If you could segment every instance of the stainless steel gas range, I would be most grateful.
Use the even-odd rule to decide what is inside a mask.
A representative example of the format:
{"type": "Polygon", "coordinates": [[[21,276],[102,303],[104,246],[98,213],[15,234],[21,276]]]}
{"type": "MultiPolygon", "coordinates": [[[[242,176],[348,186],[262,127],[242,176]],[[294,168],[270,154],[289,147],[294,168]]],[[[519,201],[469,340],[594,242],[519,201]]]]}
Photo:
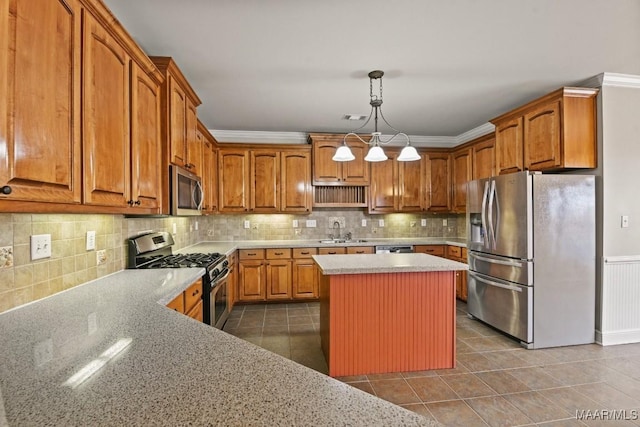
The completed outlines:
{"type": "Polygon", "coordinates": [[[229,307],[227,283],[226,279],[229,273],[228,262],[226,255],[218,253],[201,253],[173,254],[172,247],[175,243],[170,233],[164,232],[152,232],[128,240],[128,268],[133,269],[166,268],[191,268],[198,267],[206,269],[203,278],[203,322],[222,330],[229,313],[229,307]]]}

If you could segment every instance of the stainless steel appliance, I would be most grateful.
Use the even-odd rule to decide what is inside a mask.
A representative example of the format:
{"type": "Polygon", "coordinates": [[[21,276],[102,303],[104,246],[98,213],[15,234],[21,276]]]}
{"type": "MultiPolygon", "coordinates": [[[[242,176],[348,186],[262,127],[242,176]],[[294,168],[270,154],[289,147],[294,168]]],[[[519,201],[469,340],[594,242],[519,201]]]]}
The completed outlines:
{"type": "Polygon", "coordinates": [[[527,171],[469,182],[467,195],[468,277],[468,310],[470,315],[520,340],[526,348],[536,348],[593,343],[595,334],[595,189],[593,176],[531,173],[527,171]]]}
{"type": "Polygon", "coordinates": [[[412,245],[376,245],[375,248],[375,254],[392,253],[413,253],[414,249],[412,245]]]}
{"type": "Polygon", "coordinates": [[[170,169],[171,175],[170,184],[170,202],[171,215],[182,216],[193,216],[202,214],[202,208],[204,197],[203,189],[200,177],[184,169],[171,164],[170,169]]]}
{"type": "Polygon", "coordinates": [[[176,268],[199,267],[206,269],[203,278],[203,322],[221,329],[229,315],[227,279],[229,272],[227,257],[223,254],[217,253],[196,253],[172,254],[172,247],[174,241],[170,233],[164,232],[154,232],[128,239],[128,268],[140,269],[153,268],[176,268]]]}

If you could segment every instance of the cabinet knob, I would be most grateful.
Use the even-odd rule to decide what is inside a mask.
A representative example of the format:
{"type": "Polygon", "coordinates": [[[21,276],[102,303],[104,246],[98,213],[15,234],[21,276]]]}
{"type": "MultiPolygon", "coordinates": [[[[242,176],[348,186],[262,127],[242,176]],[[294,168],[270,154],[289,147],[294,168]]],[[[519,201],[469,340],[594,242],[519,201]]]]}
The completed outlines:
{"type": "Polygon", "coordinates": [[[128,200],[127,203],[129,206],[133,206],[134,205],[134,201],[132,200],[128,200]]]}
{"type": "Polygon", "coordinates": [[[0,192],[5,195],[11,194],[12,190],[13,189],[9,186],[7,185],[0,187],[0,192]]]}
{"type": "Polygon", "coordinates": [[[137,206],[140,206],[141,204],[142,203],[138,200],[137,200],[133,203],[137,206]]]}

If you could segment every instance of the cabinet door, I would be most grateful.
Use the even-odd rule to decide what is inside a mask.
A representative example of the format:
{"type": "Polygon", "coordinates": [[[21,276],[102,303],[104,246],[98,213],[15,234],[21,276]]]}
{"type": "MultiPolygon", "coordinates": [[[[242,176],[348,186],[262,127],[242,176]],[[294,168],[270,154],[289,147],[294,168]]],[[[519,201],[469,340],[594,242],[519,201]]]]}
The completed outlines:
{"type": "Polygon", "coordinates": [[[425,165],[426,161],[423,155],[421,159],[417,161],[401,162],[397,162],[398,172],[398,210],[402,212],[417,212],[425,210],[425,165]]]}
{"type": "Polygon", "coordinates": [[[281,155],[281,202],[280,207],[282,212],[300,212],[307,213],[311,211],[313,199],[312,200],[311,173],[311,157],[309,151],[283,151],[281,155]]]}
{"type": "Polygon", "coordinates": [[[341,181],[342,177],[342,162],[335,162],[332,159],[337,149],[341,142],[336,140],[328,141],[318,140],[320,141],[314,141],[312,146],[313,154],[313,180],[314,184],[336,183],[341,181]]]}
{"type": "Polygon", "coordinates": [[[562,165],[560,131],[560,118],[561,110],[560,101],[556,101],[540,106],[525,114],[524,119],[524,160],[525,168],[531,170],[540,170],[557,168],[562,165]]]}
{"type": "Polygon", "coordinates": [[[0,194],[0,200],[7,199],[52,202],[77,203],[81,201],[80,90],[80,57],[81,51],[80,10],[76,0],[33,0],[27,1],[7,0],[0,7],[0,187],[8,186],[11,191],[9,195],[0,194]]]}
{"type": "Polygon", "coordinates": [[[473,158],[473,180],[487,178],[495,176],[495,136],[493,136],[488,139],[475,144],[472,146],[473,158]]]}
{"type": "Polygon", "coordinates": [[[428,153],[427,167],[426,172],[426,183],[427,187],[426,202],[427,210],[434,212],[446,212],[450,210],[450,185],[449,187],[450,178],[449,153],[428,153]]]}
{"type": "Polygon", "coordinates": [[[184,90],[173,76],[169,75],[168,78],[169,101],[168,99],[169,109],[169,134],[170,162],[179,166],[185,166],[187,162],[186,156],[187,144],[187,97],[184,90]]]}
{"type": "Polygon", "coordinates": [[[389,158],[385,161],[371,163],[370,189],[369,206],[369,212],[373,214],[382,213],[389,213],[396,212],[398,208],[397,199],[398,194],[397,181],[398,171],[397,173],[398,162],[395,161],[396,154],[387,152],[389,158]]]}
{"type": "MultiPolygon", "coordinates": [[[[203,145],[203,156],[202,179],[202,183],[204,194],[204,203],[203,210],[206,212],[215,212],[215,203],[213,200],[213,191],[212,191],[215,180],[213,176],[216,172],[214,165],[214,153],[212,144],[207,141],[205,141],[203,145]]],[[[199,138],[205,138],[199,133],[199,138]]]]}
{"type": "Polygon", "coordinates": [[[502,174],[518,172],[524,170],[523,163],[523,117],[518,117],[513,119],[496,124],[495,132],[496,136],[495,148],[496,152],[496,166],[498,175],[502,174]]]}
{"type": "Polygon", "coordinates": [[[279,199],[280,193],[280,154],[271,150],[253,150],[250,155],[250,182],[251,186],[250,209],[256,212],[278,212],[280,207],[279,199]]]}
{"type": "Polygon", "coordinates": [[[472,157],[470,148],[466,148],[452,153],[452,164],[453,169],[452,173],[453,203],[453,212],[465,212],[466,210],[467,182],[472,179],[472,164],[471,159],[472,157]]]}
{"type": "Polygon", "coordinates": [[[368,151],[368,146],[360,141],[349,139],[347,142],[355,158],[355,160],[348,162],[342,162],[342,181],[350,185],[368,185],[370,182],[370,174],[369,163],[364,160],[368,151]]]}
{"type": "Polygon", "coordinates": [[[272,260],[266,262],[266,296],[267,300],[291,299],[292,291],[292,262],[289,260],[272,260]]]}
{"type": "Polygon", "coordinates": [[[195,104],[187,97],[186,103],[185,120],[186,154],[186,162],[185,167],[191,172],[201,177],[202,177],[203,145],[202,135],[197,132],[197,110],[195,104]]]}
{"type": "Polygon", "coordinates": [[[84,17],[83,72],[83,135],[84,179],[84,203],[109,206],[126,206],[131,197],[130,192],[130,72],[130,58],[116,40],[87,12],[84,17]]]}
{"type": "Polygon", "coordinates": [[[253,301],[264,300],[266,295],[265,280],[265,267],[262,260],[257,260],[253,261],[241,261],[239,264],[239,269],[238,288],[239,290],[238,301],[253,301]]]}
{"type": "Polygon", "coordinates": [[[372,246],[350,246],[346,248],[347,250],[347,254],[374,254],[376,249],[372,246]]]}
{"type": "Polygon", "coordinates": [[[297,299],[318,298],[318,267],[312,259],[294,260],[293,269],[292,298],[297,299]]]}
{"type": "Polygon", "coordinates": [[[134,206],[138,206],[146,208],[159,208],[161,195],[161,139],[160,116],[160,87],[147,74],[143,72],[137,64],[133,63],[132,70],[131,115],[131,200],[134,206]]]}
{"type": "Polygon", "coordinates": [[[249,154],[247,150],[240,150],[220,149],[218,159],[219,192],[218,192],[220,212],[245,212],[249,210],[249,193],[250,189],[249,166],[249,154]]]}

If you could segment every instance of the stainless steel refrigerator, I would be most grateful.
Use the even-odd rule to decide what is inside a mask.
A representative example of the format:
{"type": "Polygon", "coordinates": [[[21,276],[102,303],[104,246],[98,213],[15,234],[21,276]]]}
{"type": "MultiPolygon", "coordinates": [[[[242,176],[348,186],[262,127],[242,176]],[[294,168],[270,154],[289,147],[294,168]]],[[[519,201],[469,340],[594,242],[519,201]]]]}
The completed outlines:
{"type": "Polygon", "coordinates": [[[530,173],[525,171],[469,182],[467,195],[468,283],[468,311],[470,315],[518,339],[526,348],[539,348],[592,343],[595,335],[595,185],[593,176],[530,173]]]}

